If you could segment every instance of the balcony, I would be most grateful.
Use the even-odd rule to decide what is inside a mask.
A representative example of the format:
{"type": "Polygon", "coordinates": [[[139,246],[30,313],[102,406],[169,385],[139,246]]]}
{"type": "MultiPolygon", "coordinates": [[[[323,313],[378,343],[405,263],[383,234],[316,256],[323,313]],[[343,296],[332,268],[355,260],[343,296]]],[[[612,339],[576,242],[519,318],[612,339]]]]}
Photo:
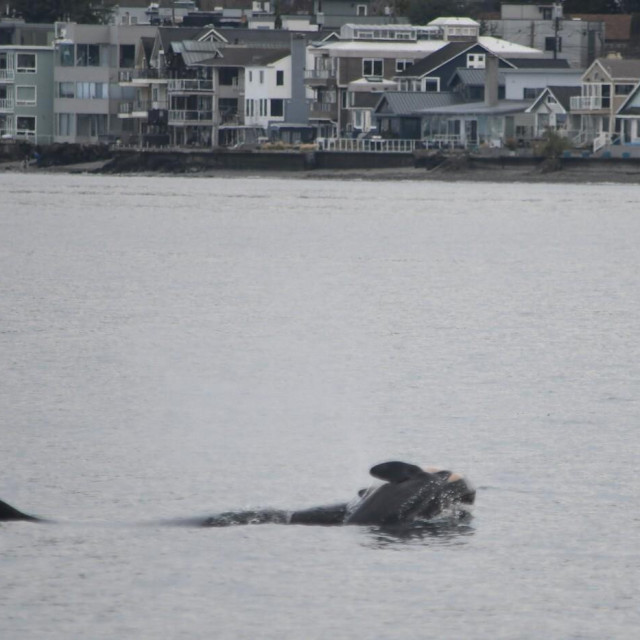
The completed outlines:
{"type": "Polygon", "coordinates": [[[199,125],[197,124],[206,125],[213,124],[213,113],[211,110],[207,111],[191,110],[169,110],[168,117],[168,121],[169,125],[199,125]]]}
{"type": "Polygon", "coordinates": [[[311,86],[328,86],[336,83],[336,72],[331,69],[313,69],[311,70],[305,70],[304,75],[304,84],[311,86]]]}
{"type": "Polygon", "coordinates": [[[337,104],[336,102],[312,102],[310,108],[310,112],[309,117],[315,119],[336,120],[338,115],[337,104]]]}
{"type": "Polygon", "coordinates": [[[168,81],[168,91],[175,93],[188,93],[209,92],[213,91],[213,80],[193,79],[172,79],[168,81]]]}
{"type": "Polygon", "coordinates": [[[13,112],[14,108],[14,102],[12,98],[7,98],[3,99],[0,99],[0,113],[2,113],[13,112]]]}
{"type": "Polygon", "coordinates": [[[131,69],[119,71],[118,78],[119,84],[124,85],[144,86],[156,83],[166,83],[168,78],[167,71],[163,69],[131,69]]]}
{"type": "Polygon", "coordinates": [[[570,98],[570,111],[593,111],[597,110],[608,109],[610,105],[610,101],[608,97],[602,98],[602,96],[575,96],[570,98]]]}
{"type": "Polygon", "coordinates": [[[13,69],[0,69],[0,82],[13,82],[15,79],[15,70],[13,69]]]}

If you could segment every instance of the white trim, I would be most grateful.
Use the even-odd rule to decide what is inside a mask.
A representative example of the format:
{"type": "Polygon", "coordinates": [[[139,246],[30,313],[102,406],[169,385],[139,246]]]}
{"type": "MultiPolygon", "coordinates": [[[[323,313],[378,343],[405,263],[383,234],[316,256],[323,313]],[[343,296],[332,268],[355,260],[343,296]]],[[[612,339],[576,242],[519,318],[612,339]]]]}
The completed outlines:
{"type": "Polygon", "coordinates": [[[15,55],[15,73],[22,73],[37,74],[37,53],[33,52],[28,52],[20,52],[15,55]],[[34,67],[19,67],[18,60],[20,55],[33,55],[34,59],[34,67]]]}
{"type": "Polygon", "coordinates": [[[37,106],[37,85],[15,85],[15,106],[37,106]],[[32,87],[34,94],[34,99],[28,101],[20,100],[18,97],[18,93],[19,89],[25,89],[23,88],[31,89],[32,87]]]}

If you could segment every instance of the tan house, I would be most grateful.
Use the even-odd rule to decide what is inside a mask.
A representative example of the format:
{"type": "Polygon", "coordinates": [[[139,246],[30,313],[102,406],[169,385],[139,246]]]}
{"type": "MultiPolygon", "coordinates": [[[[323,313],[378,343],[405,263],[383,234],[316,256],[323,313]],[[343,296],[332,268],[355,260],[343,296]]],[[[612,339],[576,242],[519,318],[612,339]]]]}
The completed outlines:
{"type": "Polygon", "coordinates": [[[640,79],[640,59],[597,58],[584,72],[581,83],[581,95],[572,97],[570,103],[571,113],[580,117],[580,137],[578,142],[584,145],[593,144],[593,150],[597,151],[611,142],[617,136],[616,115],[619,108],[631,93],[640,79]]]}

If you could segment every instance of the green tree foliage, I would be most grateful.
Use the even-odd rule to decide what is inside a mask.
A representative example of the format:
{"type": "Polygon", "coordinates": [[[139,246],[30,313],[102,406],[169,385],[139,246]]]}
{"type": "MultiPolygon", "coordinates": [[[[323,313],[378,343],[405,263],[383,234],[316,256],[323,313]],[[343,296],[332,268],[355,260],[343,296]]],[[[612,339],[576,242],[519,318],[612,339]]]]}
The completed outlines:
{"type": "Polygon", "coordinates": [[[14,0],[13,7],[18,15],[22,16],[26,22],[35,23],[52,23],[59,20],[68,20],[80,23],[93,24],[106,22],[109,12],[101,3],[94,3],[89,0],[14,0]]]}

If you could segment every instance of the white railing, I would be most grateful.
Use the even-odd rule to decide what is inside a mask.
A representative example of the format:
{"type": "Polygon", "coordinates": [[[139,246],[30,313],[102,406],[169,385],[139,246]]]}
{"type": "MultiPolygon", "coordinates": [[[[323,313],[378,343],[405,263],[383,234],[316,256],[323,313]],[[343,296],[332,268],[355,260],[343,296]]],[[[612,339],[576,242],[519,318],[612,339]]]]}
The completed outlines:
{"type": "Polygon", "coordinates": [[[190,79],[173,79],[168,81],[168,90],[175,92],[188,92],[209,91],[213,91],[213,84],[212,80],[190,79]]]}
{"type": "Polygon", "coordinates": [[[12,111],[14,108],[14,102],[12,98],[6,98],[4,99],[0,99],[0,112],[12,111]]]}
{"type": "Polygon", "coordinates": [[[169,124],[190,123],[212,123],[213,119],[213,111],[182,110],[169,110],[168,119],[169,124]]]}
{"type": "Polygon", "coordinates": [[[304,78],[308,80],[326,80],[337,77],[335,71],[330,69],[314,69],[310,70],[305,70],[304,78]]]}
{"type": "Polygon", "coordinates": [[[15,70],[13,69],[0,69],[0,81],[6,80],[9,81],[13,81],[15,78],[15,70]]]}
{"type": "Polygon", "coordinates": [[[437,148],[441,149],[446,148],[453,148],[462,146],[462,137],[458,134],[435,134],[423,141],[426,148],[437,148]]]}
{"type": "Polygon", "coordinates": [[[570,98],[570,110],[598,110],[603,108],[602,100],[602,96],[574,96],[570,98]]]}
{"type": "Polygon", "coordinates": [[[391,153],[411,153],[415,150],[417,141],[410,139],[362,139],[340,138],[318,138],[316,142],[318,151],[352,152],[391,153]]]}
{"type": "Polygon", "coordinates": [[[612,139],[612,135],[607,132],[602,132],[594,138],[593,143],[593,152],[595,153],[606,146],[611,143],[612,139]]]}
{"type": "Polygon", "coordinates": [[[337,102],[313,102],[310,108],[312,112],[322,112],[324,113],[337,112],[337,102]]]}

